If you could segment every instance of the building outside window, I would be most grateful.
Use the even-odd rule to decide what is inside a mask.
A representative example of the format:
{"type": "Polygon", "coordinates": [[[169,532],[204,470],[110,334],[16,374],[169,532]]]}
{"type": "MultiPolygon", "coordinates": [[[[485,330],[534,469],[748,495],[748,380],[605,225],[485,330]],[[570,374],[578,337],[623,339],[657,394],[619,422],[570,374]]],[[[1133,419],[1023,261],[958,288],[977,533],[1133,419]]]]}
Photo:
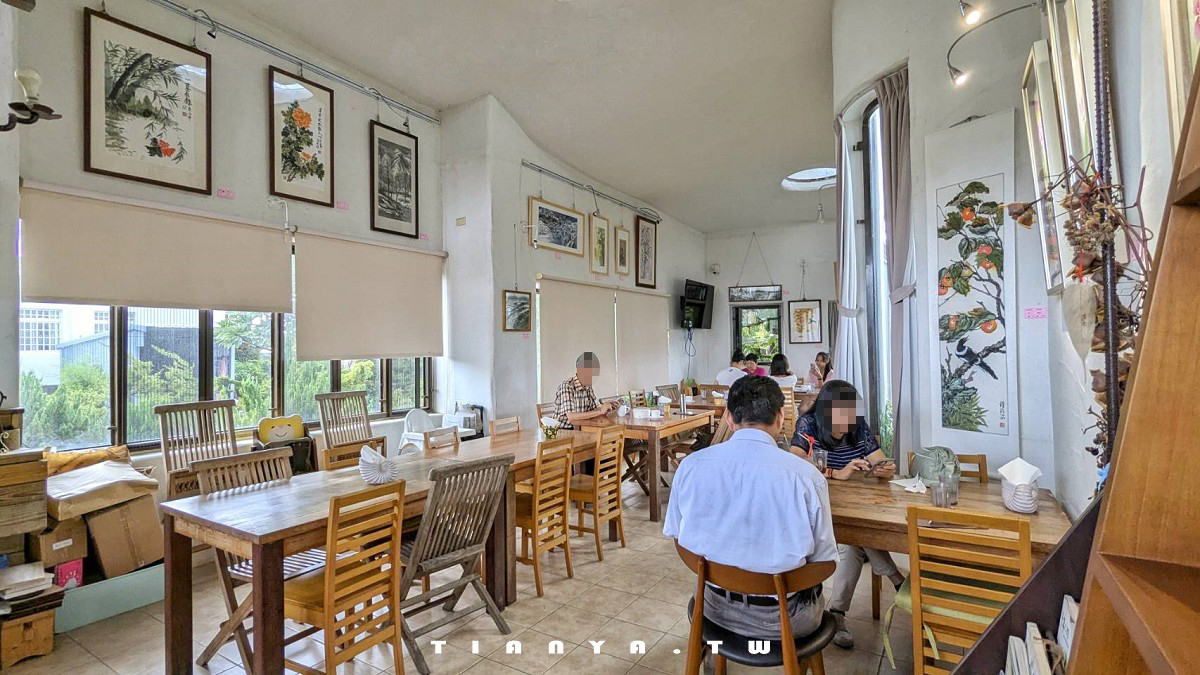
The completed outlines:
{"type": "Polygon", "coordinates": [[[19,351],[50,351],[57,350],[60,338],[61,331],[62,309],[33,308],[35,309],[20,309],[19,332],[19,351]]]}

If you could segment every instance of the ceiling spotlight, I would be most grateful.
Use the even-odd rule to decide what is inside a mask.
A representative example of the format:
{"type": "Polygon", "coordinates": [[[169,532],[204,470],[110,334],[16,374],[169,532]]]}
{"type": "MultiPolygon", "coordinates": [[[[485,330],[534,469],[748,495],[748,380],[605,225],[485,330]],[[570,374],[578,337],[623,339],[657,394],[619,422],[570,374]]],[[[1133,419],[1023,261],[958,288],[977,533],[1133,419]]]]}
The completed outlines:
{"type": "Polygon", "coordinates": [[[981,19],[981,11],[963,0],[959,0],[959,7],[963,20],[966,25],[976,25],[981,19]]]}
{"type": "Polygon", "coordinates": [[[949,68],[949,73],[952,81],[955,86],[962,86],[969,78],[969,74],[951,65],[949,68]]]}

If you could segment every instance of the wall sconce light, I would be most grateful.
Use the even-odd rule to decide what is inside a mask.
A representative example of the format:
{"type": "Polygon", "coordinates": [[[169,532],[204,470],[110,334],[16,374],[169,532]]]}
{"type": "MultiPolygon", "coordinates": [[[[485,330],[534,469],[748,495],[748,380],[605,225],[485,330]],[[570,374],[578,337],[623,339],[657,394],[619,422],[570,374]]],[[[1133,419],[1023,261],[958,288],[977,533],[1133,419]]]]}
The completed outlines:
{"type": "Polygon", "coordinates": [[[38,102],[38,95],[40,90],[41,78],[37,71],[32,69],[18,68],[14,74],[25,95],[25,101],[13,101],[8,105],[14,112],[9,113],[6,123],[0,124],[0,132],[12,130],[19,124],[33,124],[40,119],[53,120],[60,119],[61,115],[55,113],[53,109],[38,102]]]}
{"type": "Polygon", "coordinates": [[[1001,18],[1019,11],[1038,7],[1040,3],[1036,1],[1010,9],[981,22],[978,22],[981,15],[973,6],[960,0],[959,5],[964,20],[968,25],[974,24],[951,43],[946,55],[946,63],[952,83],[956,86],[962,86],[969,78],[969,74],[955,67],[951,62],[951,56],[956,46],[968,35],[1001,18]]]}
{"type": "Polygon", "coordinates": [[[949,71],[952,82],[955,86],[960,86],[966,82],[969,78],[969,75],[965,72],[951,65],[949,67],[949,71]]]}
{"type": "Polygon", "coordinates": [[[969,26],[973,26],[979,22],[982,16],[981,11],[969,3],[963,0],[959,0],[959,7],[964,23],[969,26]]]}

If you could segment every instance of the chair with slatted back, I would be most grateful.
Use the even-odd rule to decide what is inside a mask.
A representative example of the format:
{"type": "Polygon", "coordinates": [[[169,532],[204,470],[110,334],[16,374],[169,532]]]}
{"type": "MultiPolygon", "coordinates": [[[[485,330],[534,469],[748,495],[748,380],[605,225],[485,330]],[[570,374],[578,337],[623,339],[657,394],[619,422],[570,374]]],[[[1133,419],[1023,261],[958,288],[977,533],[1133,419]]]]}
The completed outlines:
{"type": "Polygon", "coordinates": [[[533,566],[537,596],[543,596],[540,555],[560,546],[564,549],[568,577],[574,578],[571,560],[568,504],[574,437],[539,442],[535,462],[533,488],[531,493],[517,493],[515,525],[522,530],[522,555],[516,559],[533,566]]]}
{"type": "MultiPolygon", "coordinates": [[[[286,481],[292,477],[290,446],[193,462],[192,467],[197,476],[201,495],[211,495],[234,490],[245,491],[277,481],[286,481]]],[[[249,595],[239,604],[234,590],[237,585],[253,583],[253,562],[215,548],[216,564],[229,619],[224,622],[197,659],[197,665],[204,666],[230,639],[234,640],[244,663],[251,663],[251,647],[245,622],[251,615],[252,599],[249,595]]],[[[285,580],[324,566],[325,554],[320,550],[310,550],[286,556],[283,563],[285,580]]],[[[289,637],[288,642],[296,641],[315,631],[311,630],[296,637],[289,637]]]]}
{"type": "Polygon", "coordinates": [[[627,395],[630,407],[643,407],[647,405],[646,394],[645,390],[639,391],[630,390],[627,395]]]}
{"type": "Polygon", "coordinates": [[[601,524],[615,520],[622,548],[626,545],[623,523],[623,516],[621,496],[621,458],[624,441],[624,425],[614,425],[598,430],[595,456],[595,470],[593,475],[576,475],[571,478],[569,493],[569,500],[577,506],[577,523],[574,529],[581,534],[592,533],[595,539],[598,560],[603,561],[601,534],[601,524]],[[585,527],[584,520],[586,514],[591,514],[592,528],[585,527]]]}
{"type": "Polygon", "coordinates": [[[727,420],[727,416],[723,415],[719,418],[710,445],[713,445],[727,441],[732,437],[733,431],[727,420]]]}
{"type": "Polygon", "coordinates": [[[489,436],[497,436],[495,435],[519,432],[521,428],[519,417],[515,416],[491,420],[489,422],[489,436]]]}
{"type": "Polygon", "coordinates": [[[669,384],[667,385],[659,385],[655,387],[656,392],[661,396],[665,396],[675,403],[678,404],[681,400],[680,388],[678,384],[669,384]]]}
{"type": "Polygon", "coordinates": [[[727,385],[711,384],[697,384],[699,395],[702,398],[710,401],[714,399],[714,392],[727,396],[729,388],[727,385]]]}
{"type": "Polygon", "coordinates": [[[539,420],[543,417],[549,417],[554,418],[556,415],[556,404],[553,402],[544,402],[535,404],[535,415],[537,420],[539,420]]]}
{"type": "Polygon", "coordinates": [[[199,493],[199,484],[191,464],[197,461],[230,456],[237,454],[233,408],[234,400],[219,400],[154,406],[154,413],[159,418],[163,456],[167,475],[168,499],[191,496],[199,493]]]}
{"type": "Polygon", "coordinates": [[[386,439],[382,437],[375,437],[361,441],[348,443],[331,447],[323,447],[319,453],[319,469],[327,471],[345,468],[358,465],[361,456],[361,449],[365,444],[381,454],[385,454],[386,439]]]}
{"type": "MultiPolygon", "coordinates": [[[[974,465],[976,469],[960,469],[960,476],[964,478],[973,478],[982,484],[989,484],[987,457],[985,454],[961,454],[955,453],[960,465],[974,465]]],[[[913,465],[915,453],[910,451],[907,456],[908,462],[908,469],[911,474],[913,465]]]]}
{"type": "Polygon", "coordinates": [[[329,447],[364,441],[373,437],[366,399],[367,391],[350,391],[325,393],[314,395],[319,407],[320,423],[325,445],[329,447]]]}
{"type": "Polygon", "coordinates": [[[424,432],[423,437],[424,448],[426,451],[443,448],[452,448],[457,450],[460,444],[457,427],[451,426],[436,429],[424,432]]]}
{"type": "Polygon", "coordinates": [[[1029,518],[1021,516],[998,516],[953,509],[943,509],[913,505],[908,507],[907,516],[911,573],[897,593],[896,602],[884,621],[885,650],[888,660],[894,664],[887,633],[895,607],[912,612],[914,673],[943,675],[950,672],[1009,602],[1032,572],[1032,561],[1029,518]]]}
{"type": "Polygon", "coordinates": [[[797,410],[795,401],[794,392],[791,387],[783,387],[782,390],[784,398],[783,415],[783,426],[782,431],[783,437],[786,442],[790,442],[795,430],[797,422],[797,410]]]}
{"type": "Polygon", "coordinates": [[[402,546],[405,565],[398,610],[403,613],[403,638],[418,671],[423,675],[431,672],[421,652],[417,638],[480,609],[485,609],[501,634],[511,634],[511,629],[481,582],[480,564],[498,507],[503,496],[514,455],[508,454],[436,468],[430,473],[432,484],[416,538],[402,546]],[[424,588],[418,596],[406,597],[415,580],[456,568],[461,569],[461,576],[432,588],[424,588]],[[438,605],[442,605],[443,616],[423,626],[413,628],[412,617],[438,605]],[[454,609],[468,587],[480,598],[473,606],[460,610],[454,609]]]}

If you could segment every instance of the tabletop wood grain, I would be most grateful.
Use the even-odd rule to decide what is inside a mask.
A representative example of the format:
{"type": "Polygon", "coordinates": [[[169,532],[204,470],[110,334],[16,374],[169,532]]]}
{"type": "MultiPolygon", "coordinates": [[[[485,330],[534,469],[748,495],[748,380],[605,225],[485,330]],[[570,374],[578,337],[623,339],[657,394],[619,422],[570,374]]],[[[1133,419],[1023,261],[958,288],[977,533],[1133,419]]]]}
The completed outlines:
{"type": "MultiPolygon", "coordinates": [[[[608,424],[620,424],[625,425],[627,429],[635,431],[645,431],[658,430],[662,436],[670,435],[671,430],[677,427],[693,427],[704,424],[704,420],[712,421],[713,411],[705,410],[690,412],[686,415],[673,414],[669,417],[651,418],[636,418],[631,414],[620,416],[613,414],[607,416],[608,424]]],[[[587,428],[597,428],[602,425],[585,423],[587,428]]]]}
{"type": "MultiPolygon", "coordinates": [[[[547,439],[540,429],[523,429],[516,432],[478,438],[462,442],[457,449],[450,447],[422,451],[422,457],[458,461],[467,461],[492,457],[510,453],[515,456],[510,472],[517,472],[532,468],[536,459],[538,443],[547,439]]],[[[580,459],[589,459],[594,451],[596,436],[594,432],[562,429],[558,433],[556,438],[574,437],[575,441],[575,451],[581,455],[580,459]]]]}

